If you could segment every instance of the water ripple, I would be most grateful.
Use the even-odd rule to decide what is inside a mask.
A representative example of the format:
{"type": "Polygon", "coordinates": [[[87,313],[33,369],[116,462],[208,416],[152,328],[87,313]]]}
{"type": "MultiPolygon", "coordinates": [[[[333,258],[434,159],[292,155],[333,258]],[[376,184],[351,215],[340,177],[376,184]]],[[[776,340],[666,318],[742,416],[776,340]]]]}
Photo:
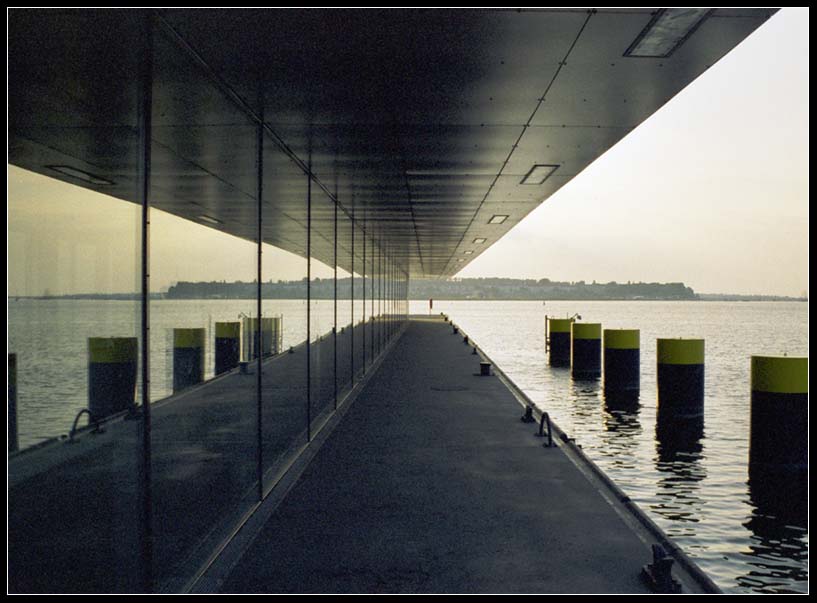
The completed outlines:
{"type": "Polygon", "coordinates": [[[437,308],[451,316],[556,423],[580,444],[585,452],[727,592],[808,592],[807,492],[795,489],[782,502],[780,492],[792,489],[748,483],[749,387],[749,355],[758,354],[808,355],[808,305],[795,303],[650,302],[548,302],[544,308],[541,302],[435,302],[437,308]],[[586,321],[601,322],[604,328],[639,328],[641,332],[641,390],[638,402],[625,409],[608,407],[599,381],[573,382],[569,370],[548,367],[544,349],[544,315],[567,316],[578,312],[586,321]],[[706,339],[705,416],[702,424],[681,428],[662,429],[657,416],[656,343],[657,337],[702,337],[706,339]]]}

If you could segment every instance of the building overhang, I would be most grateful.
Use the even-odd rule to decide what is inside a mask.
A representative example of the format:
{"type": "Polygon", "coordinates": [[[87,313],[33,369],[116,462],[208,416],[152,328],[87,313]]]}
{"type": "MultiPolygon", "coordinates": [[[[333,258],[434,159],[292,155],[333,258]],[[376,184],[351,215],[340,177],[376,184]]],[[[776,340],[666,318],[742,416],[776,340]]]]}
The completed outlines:
{"type": "MultiPolygon", "coordinates": [[[[263,241],[305,256],[307,178],[312,179],[312,256],[331,265],[335,205],[414,277],[448,277],[461,270],[541,204],[760,26],[776,9],[714,9],[695,14],[646,9],[431,10],[273,9],[219,10],[163,10],[154,12],[150,203],[156,208],[243,238],[255,240],[257,207],[256,132],[262,123],[266,150],[262,201],[263,241]]],[[[9,10],[9,163],[128,201],[136,201],[139,80],[146,38],[141,10],[9,10]]],[[[349,267],[342,252],[338,264],[349,267]]]]}

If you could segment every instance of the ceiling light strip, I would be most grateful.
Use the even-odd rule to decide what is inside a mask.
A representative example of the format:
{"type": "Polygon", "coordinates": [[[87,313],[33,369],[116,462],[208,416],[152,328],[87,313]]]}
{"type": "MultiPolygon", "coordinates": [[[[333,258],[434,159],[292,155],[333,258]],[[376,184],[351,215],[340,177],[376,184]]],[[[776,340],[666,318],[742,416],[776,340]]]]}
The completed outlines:
{"type": "Polygon", "coordinates": [[[710,8],[663,8],[658,10],[650,21],[624,53],[624,57],[645,58],[666,58],[673,54],[698,28],[714,10],[710,8]]]}
{"type": "Polygon", "coordinates": [[[541,185],[558,169],[559,165],[539,164],[535,164],[527,174],[525,175],[520,184],[525,185],[541,185]]]}
{"type": "MultiPolygon", "coordinates": [[[[591,18],[597,13],[597,9],[589,9],[586,17],[575,37],[556,69],[542,96],[538,100],[536,106],[523,127],[521,133],[512,147],[485,195],[474,213],[470,222],[462,236],[458,245],[459,246],[464,239],[467,232],[476,219],[481,209],[503,172],[509,162],[514,151],[518,146],[527,129],[530,125],[561,71],[586,28],[591,18]]],[[[446,270],[453,259],[455,251],[451,255],[446,266],[446,270]]]]}
{"type": "Polygon", "coordinates": [[[113,181],[90,173],[80,169],[64,165],[46,165],[44,167],[69,177],[91,184],[103,186],[111,186],[115,184],[113,181]]]}

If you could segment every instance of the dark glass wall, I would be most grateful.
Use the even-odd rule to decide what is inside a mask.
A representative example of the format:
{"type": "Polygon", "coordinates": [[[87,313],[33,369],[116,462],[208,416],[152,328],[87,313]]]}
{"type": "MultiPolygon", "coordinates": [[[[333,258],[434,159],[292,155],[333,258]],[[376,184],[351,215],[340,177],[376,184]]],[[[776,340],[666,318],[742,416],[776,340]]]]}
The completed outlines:
{"type": "Polygon", "coordinates": [[[279,468],[285,459],[307,443],[309,427],[309,391],[308,306],[307,293],[309,278],[309,181],[301,166],[265,136],[263,142],[263,189],[262,202],[263,240],[270,243],[263,246],[262,271],[263,283],[271,285],[283,280],[294,285],[285,290],[269,288],[262,289],[262,317],[280,317],[283,323],[283,353],[262,363],[263,376],[261,393],[262,457],[265,491],[275,485],[280,477],[279,468]],[[285,253],[278,246],[291,250],[285,253]]]}
{"type": "Polygon", "coordinates": [[[365,370],[366,317],[368,313],[366,305],[366,290],[368,282],[365,257],[366,246],[365,231],[361,224],[356,220],[353,226],[353,254],[354,268],[353,315],[353,356],[352,360],[355,380],[359,379],[365,370]]]}
{"type": "Polygon", "coordinates": [[[37,171],[8,167],[8,309],[9,393],[11,425],[8,476],[8,587],[10,592],[101,592],[139,590],[143,584],[142,462],[142,422],[124,419],[125,415],[137,418],[141,398],[139,376],[141,336],[139,292],[141,248],[140,149],[139,145],[143,22],[139,13],[10,11],[9,16],[9,113],[10,155],[37,171]]]}
{"type": "Polygon", "coordinates": [[[9,96],[10,130],[16,142],[11,155],[37,159],[38,173],[9,167],[9,353],[10,401],[15,403],[9,462],[9,591],[14,592],[183,592],[216,551],[278,482],[284,469],[353,390],[399,330],[405,298],[400,271],[374,221],[362,219],[319,186],[309,166],[274,134],[275,123],[264,119],[264,107],[275,90],[231,90],[179,30],[151,11],[15,11],[10,18],[10,78],[23,92],[9,96]]]}
{"type": "Polygon", "coordinates": [[[310,303],[310,414],[313,419],[325,418],[327,411],[334,409],[335,391],[335,339],[333,332],[335,324],[334,283],[335,243],[335,202],[322,189],[315,187],[312,191],[310,207],[311,212],[310,303]]]}
{"type": "Polygon", "coordinates": [[[167,291],[166,299],[152,300],[150,313],[151,351],[151,483],[154,583],[162,589],[177,590],[189,568],[201,565],[257,500],[256,383],[235,369],[205,386],[214,374],[217,324],[239,322],[245,316],[255,316],[253,299],[190,299],[178,290],[183,282],[209,283],[221,281],[228,272],[252,287],[255,283],[257,214],[256,125],[164,28],[158,26],[154,36],[150,190],[151,215],[150,258],[151,291],[167,291]],[[244,233],[244,240],[224,231],[244,233]],[[179,219],[176,215],[195,216],[195,220],[179,219]]]}
{"type": "Polygon", "coordinates": [[[351,390],[353,378],[352,359],[353,318],[352,289],[353,273],[351,272],[353,261],[352,248],[353,244],[352,237],[353,230],[351,218],[344,212],[338,210],[337,215],[338,270],[337,321],[338,328],[337,339],[337,369],[338,399],[341,400],[351,390]]]}

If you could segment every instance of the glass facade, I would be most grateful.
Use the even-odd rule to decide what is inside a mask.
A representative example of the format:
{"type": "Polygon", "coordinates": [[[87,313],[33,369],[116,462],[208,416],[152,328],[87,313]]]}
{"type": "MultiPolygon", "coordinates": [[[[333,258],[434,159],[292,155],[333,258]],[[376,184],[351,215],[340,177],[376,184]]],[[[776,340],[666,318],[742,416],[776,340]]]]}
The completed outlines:
{"type": "Polygon", "coordinates": [[[9,153],[40,169],[9,168],[8,227],[9,423],[9,592],[182,592],[277,483],[291,460],[311,441],[399,333],[406,316],[404,273],[370,222],[355,217],[354,205],[321,188],[301,156],[282,144],[263,115],[265,89],[232,94],[178,31],[143,11],[16,11],[10,31],[40,32],[38,36],[9,40],[15,59],[9,75],[28,92],[10,97],[10,128],[19,147],[9,153]],[[60,110],[64,93],[81,97],[76,115],[60,110]],[[48,142],[57,130],[63,149],[48,142]],[[44,51],[54,58],[46,64],[36,58],[44,51]],[[27,111],[23,103],[39,103],[38,111],[27,111]]]}

